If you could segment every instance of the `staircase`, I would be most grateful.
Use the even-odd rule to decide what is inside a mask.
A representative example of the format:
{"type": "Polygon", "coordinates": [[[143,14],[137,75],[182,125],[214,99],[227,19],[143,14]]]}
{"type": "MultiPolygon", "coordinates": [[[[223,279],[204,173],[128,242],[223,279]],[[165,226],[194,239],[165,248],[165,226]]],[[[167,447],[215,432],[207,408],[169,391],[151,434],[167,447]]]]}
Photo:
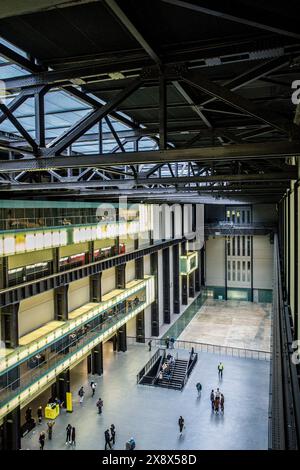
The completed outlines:
{"type": "Polygon", "coordinates": [[[158,379],[156,383],[157,386],[174,389],[179,390],[183,389],[187,369],[188,361],[180,359],[176,359],[174,364],[171,367],[171,371],[170,378],[171,379],[167,378],[168,374],[164,373],[162,379],[158,379]]]}

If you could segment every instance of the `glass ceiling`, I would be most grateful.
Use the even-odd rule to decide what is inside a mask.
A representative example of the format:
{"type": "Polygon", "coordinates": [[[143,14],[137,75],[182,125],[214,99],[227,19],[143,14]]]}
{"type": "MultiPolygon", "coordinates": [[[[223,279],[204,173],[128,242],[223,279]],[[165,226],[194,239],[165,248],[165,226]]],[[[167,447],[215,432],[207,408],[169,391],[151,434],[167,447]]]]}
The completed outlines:
{"type": "MultiPolygon", "coordinates": [[[[64,91],[59,91],[54,89],[46,94],[45,99],[45,115],[46,139],[53,139],[60,135],[68,129],[76,122],[89,113],[92,109],[90,106],[78,100],[64,91]]],[[[34,102],[34,98],[29,98],[13,113],[25,129],[34,139],[35,137],[35,125],[34,102]]],[[[11,63],[4,58],[0,56],[0,80],[28,74],[28,72],[17,65],[11,63]]],[[[85,138],[85,140],[76,142],[72,145],[73,152],[93,154],[99,153],[99,148],[98,141],[94,138],[89,140],[85,138]]],[[[0,131],[7,132],[20,136],[19,132],[15,128],[8,119],[7,119],[0,124],[0,131]]],[[[139,149],[148,150],[152,150],[156,144],[151,138],[144,138],[139,140],[139,149]]],[[[114,139],[109,140],[105,139],[103,145],[103,151],[106,153],[113,152],[117,145],[114,139]]],[[[8,47],[26,58],[26,53],[18,48],[9,43],[0,37],[0,43],[8,47]]],[[[117,132],[128,129],[128,127],[117,121],[111,118],[111,122],[117,132]]],[[[2,90],[1,97],[4,104],[8,105],[17,95],[10,95],[4,96],[2,90]]],[[[98,124],[87,131],[86,136],[98,133],[98,124]]],[[[123,145],[127,151],[134,151],[133,142],[129,142],[123,145]]],[[[104,121],[102,125],[103,132],[111,132],[104,121]]]]}

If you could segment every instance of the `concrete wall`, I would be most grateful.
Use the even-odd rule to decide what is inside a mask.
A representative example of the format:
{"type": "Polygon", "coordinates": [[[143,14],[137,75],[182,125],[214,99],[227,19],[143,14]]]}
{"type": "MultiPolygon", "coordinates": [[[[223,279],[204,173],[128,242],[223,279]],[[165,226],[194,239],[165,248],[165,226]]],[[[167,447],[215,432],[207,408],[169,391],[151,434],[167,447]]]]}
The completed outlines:
{"type": "Polygon", "coordinates": [[[48,250],[34,252],[15,255],[8,258],[8,266],[9,270],[41,262],[49,261],[53,259],[53,254],[52,249],[46,249],[48,250]]]}
{"type": "Polygon", "coordinates": [[[43,293],[24,300],[20,302],[19,313],[19,336],[23,336],[28,333],[42,326],[46,323],[52,321],[54,318],[54,291],[48,291],[50,292],[43,293]]]}
{"type": "Polygon", "coordinates": [[[254,223],[261,222],[276,222],[278,217],[276,206],[275,204],[254,204],[252,207],[252,219],[254,223]]]}
{"type": "Polygon", "coordinates": [[[136,278],[135,273],[135,261],[133,260],[126,263],[126,283],[127,283],[136,278]]]}
{"type": "Polygon", "coordinates": [[[272,289],[273,269],[273,246],[270,242],[269,234],[265,236],[254,236],[253,239],[253,288],[262,289],[272,289]]]}
{"type": "Polygon", "coordinates": [[[101,284],[102,290],[102,295],[103,295],[115,289],[116,284],[115,273],[115,268],[111,268],[102,272],[102,280],[101,284]]]}
{"type": "Polygon", "coordinates": [[[87,277],[73,282],[69,284],[68,295],[68,310],[69,312],[89,302],[90,300],[90,289],[89,278],[87,277]]]}
{"type": "Polygon", "coordinates": [[[207,286],[225,286],[225,244],[224,237],[218,237],[214,238],[210,236],[206,243],[205,247],[206,263],[206,274],[205,274],[207,286]]]}

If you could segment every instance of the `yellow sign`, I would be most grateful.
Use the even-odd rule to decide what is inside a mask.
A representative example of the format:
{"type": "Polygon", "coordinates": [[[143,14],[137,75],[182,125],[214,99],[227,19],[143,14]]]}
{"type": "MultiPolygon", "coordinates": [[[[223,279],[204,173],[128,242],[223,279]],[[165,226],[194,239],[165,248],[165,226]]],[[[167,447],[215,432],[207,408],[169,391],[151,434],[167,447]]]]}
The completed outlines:
{"type": "Polygon", "coordinates": [[[60,411],[59,406],[59,405],[52,407],[48,404],[45,408],[45,418],[48,419],[56,419],[56,418],[59,414],[60,411]]]}
{"type": "Polygon", "coordinates": [[[70,413],[73,411],[72,402],[72,393],[70,392],[66,392],[66,411],[70,413]]]}

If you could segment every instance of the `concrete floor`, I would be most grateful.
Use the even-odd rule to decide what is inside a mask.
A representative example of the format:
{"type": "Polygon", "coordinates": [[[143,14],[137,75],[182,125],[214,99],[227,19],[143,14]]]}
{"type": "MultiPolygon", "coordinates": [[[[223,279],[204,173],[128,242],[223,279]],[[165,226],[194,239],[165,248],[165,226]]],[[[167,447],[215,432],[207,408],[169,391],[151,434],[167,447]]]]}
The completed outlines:
{"type": "Polygon", "coordinates": [[[227,346],[264,351],[270,351],[271,313],[272,304],[261,304],[244,301],[226,301],[207,299],[205,303],[177,339],[183,340],[199,342],[223,346],[227,346]]]}
{"type": "MultiPolygon", "coordinates": [[[[136,375],[154,352],[148,353],[146,345],[131,345],[126,353],[113,353],[111,344],[107,342],[104,346],[104,376],[94,378],[98,384],[96,395],[92,399],[89,384],[91,378],[86,375],[86,360],[72,370],[71,378],[75,410],[70,415],[63,411],[56,421],[52,442],[47,440],[44,449],[73,450],[65,444],[65,428],[69,422],[76,427],[77,439],[77,449],[104,449],[104,431],[111,423],[115,423],[117,435],[115,449],[124,449],[126,441],[132,436],[136,439],[137,449],[157,450],[220,449],[267,449],[269,362],[218,356],[213,354],[201,353],[197,364],[186,386],[182,392],[145,386],[136,386],[136,375]],[[225,397],[225,416],[212,415],[209,398],[211,389],[219,386],[225,397]],[[177,423],[180,414],[184,417],[186,426],[183,436],[180,438],[177,423]],[[78,390],[81,384],[85,385],[86,395],[82,407],[78,402],[78,390]],[[217,373],[217,365],[221,359],[225,365],[223,380],[219,381],[217,373]],[[103,415],[97,415],[96,402],[100,395],[104,401],[103,415]],[[201,398],[197,398],[195,385],[200,380],[203,387],[201,398]]],[[[22,439],[22,449],[39,449],[38,436],[40,431],[46,429],[46,422],[43,423],[22,439]]],[[[188,351],[178,351],[179,357],[185,357],[188,351]]]]}

